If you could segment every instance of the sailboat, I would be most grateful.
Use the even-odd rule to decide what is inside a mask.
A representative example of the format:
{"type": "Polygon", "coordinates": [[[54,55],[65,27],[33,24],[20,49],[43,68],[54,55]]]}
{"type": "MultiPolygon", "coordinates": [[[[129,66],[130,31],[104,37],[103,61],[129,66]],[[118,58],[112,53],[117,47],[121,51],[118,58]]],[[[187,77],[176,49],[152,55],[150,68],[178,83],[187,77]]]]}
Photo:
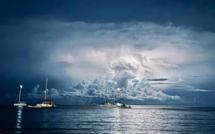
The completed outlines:
{"type": "Polygon", "coordinates": [[[47,99],[48,97],[48,89],[47,88],[48,78],[46,78],[46,83],[44,92],[45,96],[44,97],[44,101],[42,103],[38,104],[36,104],[36,106],[27,105],[29,106],[27,107],[36,108],[45,108],[56,107],[56,105],[54,101],[52,100],[47,99]]]}
{"type": "Polygon", "coordinates": [[[115,102],[115,105],[119,108],[131,108],[131,106],[128,106],[123,103],[119,102],[115,102]]]}
{"type": "Polygon", "coordinates": [[[93,99],[94,98],[90,98],[90,103],[86,104],[89,106],[97,106],[97,104],[92,101],[93,99]]]}
{"type": "MultiPolygon", "coordinates": [[[[21,97],[21,92],[23,87],[24,86],[20,85],[20,89],[18,97],[18,102],[13,104],[15,105],[13,106],[19,106],[20,107],[27,106],[26,102],[24,101],[20,101],[21,97]]],[[[17,99],[16,98],[16,100],[17,100],[17,99]]]]}
{"type": "MultiPolygon", "coordinates": [[[[131,106],[127,106],[126,104],[119,102],[121,101],[116,101],[117,99],[117,97],[115,97],[115,105],[119,108],[131,108],[131,106]]],[[[117,88],[118,93],[119,93],[120,89],[121,88],[117,88]]]]}
{"type": "Polygon", "coordinates": [[[99,106],[104,107],[109,107],[116,108],[117,106],[113,104],[112,103],[107,101],[106,97],[107,87],[105,90],[104,100],[104,104],[99,106]]]}

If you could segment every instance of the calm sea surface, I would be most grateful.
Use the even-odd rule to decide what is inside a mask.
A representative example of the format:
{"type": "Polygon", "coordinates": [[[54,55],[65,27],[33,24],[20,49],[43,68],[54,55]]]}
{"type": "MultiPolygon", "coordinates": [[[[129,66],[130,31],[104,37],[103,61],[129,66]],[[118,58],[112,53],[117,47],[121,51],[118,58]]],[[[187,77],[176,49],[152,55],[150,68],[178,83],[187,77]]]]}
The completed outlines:
{"type": "Polygon", "coordinates": [[[66,133],[112,133],[116,134],[125,133],[130,133],[134,134],[139,133],[154,133],[158,134],[177,133],[182,134],[191,133],[189,134],[198,133],[203,134],[208,133],[215,134],[215,108],[207,107],[181,107],[159,106],[144,106],[136,105],[129,109],[115,108],[101,107],[79,106],[59,106],[55,108],[37,109],[32,109],[26,107],[22,108],[10,106],[0,106],[0,134],[15,133],[33,134],[44,133],[57,133],[61,134],[66,133]]]}

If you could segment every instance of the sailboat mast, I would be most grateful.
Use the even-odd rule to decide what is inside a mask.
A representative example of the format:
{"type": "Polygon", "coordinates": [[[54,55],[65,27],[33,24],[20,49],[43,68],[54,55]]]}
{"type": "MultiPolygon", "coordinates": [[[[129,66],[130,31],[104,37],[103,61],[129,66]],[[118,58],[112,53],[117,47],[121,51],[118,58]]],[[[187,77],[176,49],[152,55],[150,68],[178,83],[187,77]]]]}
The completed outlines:
{"type": "Polygon", "coordinates": [[[45,101],[47,97],[47,91],[48,93],[47,88],[48,78],[46,78],[46,82],[45,89],[45,99],[44,97],[45,101]]]}
{"type": "Polygon", "coordinates": [[[19,99],[18,103],[20,103],[21,94],[22,86],[21,84],[20,86],[20,90],[19,95],[19,99]]]}

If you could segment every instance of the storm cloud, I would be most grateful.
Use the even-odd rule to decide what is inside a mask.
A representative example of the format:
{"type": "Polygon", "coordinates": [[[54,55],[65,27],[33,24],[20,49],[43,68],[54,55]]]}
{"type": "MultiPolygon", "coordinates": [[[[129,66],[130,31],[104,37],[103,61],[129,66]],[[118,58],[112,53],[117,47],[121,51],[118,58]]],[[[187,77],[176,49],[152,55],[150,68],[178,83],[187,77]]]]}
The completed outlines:
{"type": "MultiPolygon", "coordinates": [[[[40,76],[57,77],[66,84],[59,89],[53,87],[50,92],[56,97],[61,96],[103,97],[107,97],[110,99],[116,97],[124,99],[141,100],[157,100],[165,102],[171,100],[179,102],[187,98],[175,92],[179,90],[185,92],[213,92],[215,86],[211,80],[215,76],[214,69],[215,62],[213,57],[214,53],[215,34],[210,32],[199,31],[190,28],[175,26],[170,23],[164,25],[146,22],[104,23],[71,22],[55,20],[28,20],[13,24],[1,25],[1,47],[0,52],[2,65],[0,73],[4,76],[6,74],[12,76],[33,77],[40,76]],[[12,69],[16,66],[16,70],[12,69]]],[[[40,86],[36,88],[28,90],[29,95],[38,94],[40,86]]]]}

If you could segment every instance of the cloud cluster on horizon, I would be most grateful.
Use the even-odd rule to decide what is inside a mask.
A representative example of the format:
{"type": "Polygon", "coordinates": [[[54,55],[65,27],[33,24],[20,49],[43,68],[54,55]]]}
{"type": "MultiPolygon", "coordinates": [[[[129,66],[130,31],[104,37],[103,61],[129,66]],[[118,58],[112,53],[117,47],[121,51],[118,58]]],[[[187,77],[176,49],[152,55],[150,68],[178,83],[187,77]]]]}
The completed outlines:
{"type": "MultiPolygon", "coordinates": [[[[213,69],[215,62],[213,55],[215,50],[213,45],[215,41],[215,33],[199,32],[194,30],[181,27],[176,27],[170,24],[166,25],[160,25],[153,23],[148,23],[142,22],[136,23],[132,22],[124,23],[93,23],[77,22],[47,21],[31,20],[11,26],[0,26],[6,35],[13,37],[13,41],[8,38],[2,40],[2,44],[9,44],[12,46],[6,49],[11,52],[11,58],[16,60],[6,61],[15,64],[24,59],[26,64],[19,67],[26,69],[31,73],[45,73],[52,77],[69,78],[71,83],[72,87],[63,89],[52,89],[53,95],[64,95],[94,97],[102,97],[107,96],[111,99],[116,92],[116,88],[120,88],[120,97],[130,99],[139,99],[143,100],[148,99],[164,101],[170,100],[174,100],[178,101],[182,98],[176,94],[172,95],[165,93],[166,90],[186,90],[200,92],[206,92],[214,89],[208,89],[204,86],[205,82],[212,85],[208,80],[215,77],[213,69]],[[15,49],[19,52],[13,53],[15,49]],[[19,46],[14,46],[14,44],[19,44],[19,46]],[[24,55],[19,54],[24,51],[24,55]]],[[[36,94],[39,92],[37,87],[33,92],[36,94]]],[[[2,55],[6,54],[1,50],[2,55]]]]}

